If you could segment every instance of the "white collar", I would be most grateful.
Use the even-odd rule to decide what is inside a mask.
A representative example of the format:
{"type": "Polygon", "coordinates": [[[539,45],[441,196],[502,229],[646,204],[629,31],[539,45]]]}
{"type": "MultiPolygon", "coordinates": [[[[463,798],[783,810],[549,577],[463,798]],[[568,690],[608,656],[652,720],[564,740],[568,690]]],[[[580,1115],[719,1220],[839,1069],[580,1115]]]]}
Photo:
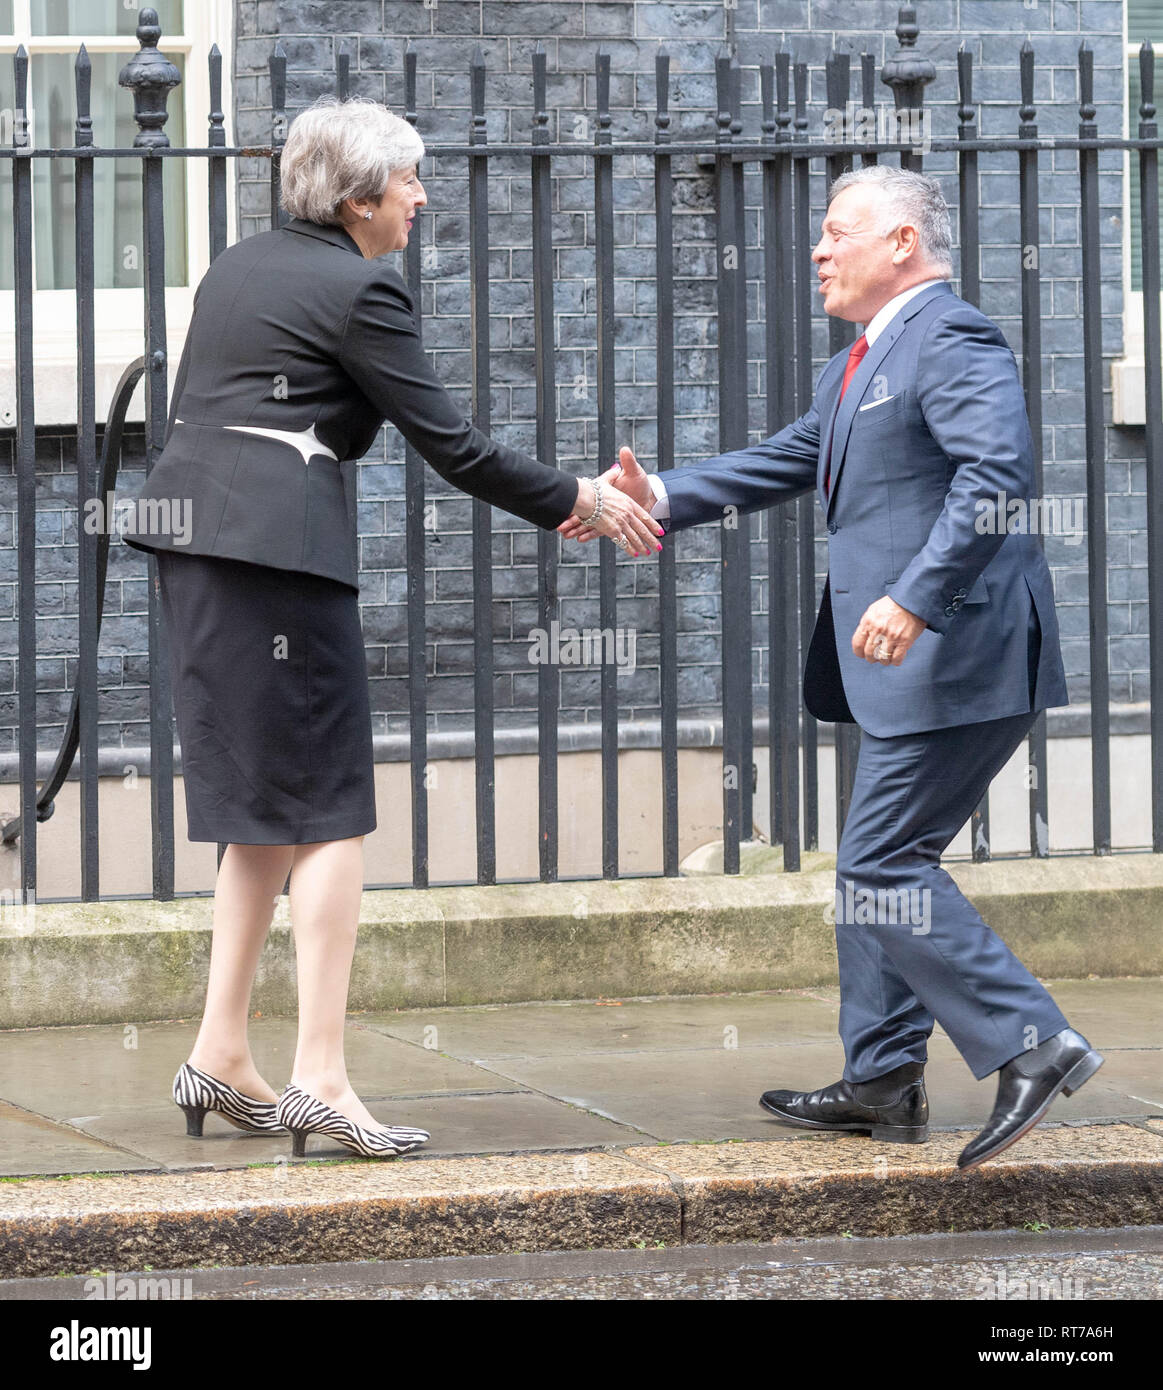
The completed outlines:
{"type": "Polygon", "coordinates": [[[934,278],[910,287],[893,298],[879,309],[864,330],[864,335],[870,348],[878,336],[902,307],[916,295],[933,285],[946,282],[941,278],[934,278]]]}

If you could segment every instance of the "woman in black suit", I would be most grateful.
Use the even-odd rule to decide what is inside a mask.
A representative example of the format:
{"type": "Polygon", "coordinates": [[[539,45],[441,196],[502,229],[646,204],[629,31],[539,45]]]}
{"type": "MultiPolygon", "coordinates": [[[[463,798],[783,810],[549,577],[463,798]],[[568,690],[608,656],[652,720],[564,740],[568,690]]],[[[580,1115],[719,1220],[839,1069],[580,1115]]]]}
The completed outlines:
{"type": "Polygon", "coordinates": [[[356,466],[388,419],[442,477],[464,491],[547,529],[580,517],[635,556],[657,548],[662,529],[644,509],[613,488],[562,473],[485,437],[467,421],[434,374],[420,343],[406,282],[381,256],[405,247],[414,218],[427,201],[417,173],[424,146],[412,127],[373,101],[322,98],[293,121],[281,158],[282,202],[291,219],[285,226],[238,242],[219,255],[201,282],[173,393],[167,441],[138,499],[137,516],[151,519],[128,543],[155,551],[171,658],[190,840],[226,843],[216,885],[207,1007],[192,1051],[172,1089],[195,1136],[208,1109],[246,1129],[290,1129],[299,1155],[310,1132],[330,1135],[360,1153],[391,1156],[427,1140],[425,1131],[376,1122],[349,1084],[342,1047],[346,1001],[362,891],[364,836],[376,827],[370,709],[358,600],[356,466]],[[299,990],[299,1037],[290,1083],[280,1097],[259,1074],[246,1041],[249,1000],[260,953],[288,871],[299,990]]]}

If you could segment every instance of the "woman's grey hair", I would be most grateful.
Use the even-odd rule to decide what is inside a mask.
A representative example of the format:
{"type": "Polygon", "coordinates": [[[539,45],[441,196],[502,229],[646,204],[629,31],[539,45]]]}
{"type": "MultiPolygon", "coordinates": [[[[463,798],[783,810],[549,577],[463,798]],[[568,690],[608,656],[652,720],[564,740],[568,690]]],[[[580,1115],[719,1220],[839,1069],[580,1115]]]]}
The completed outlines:
{"type": "Polygon", "coordinates": [[[345,198],[366,198],[378,205],[392,171],[415,167],[424,155],[424,144],[412,126],[380,103],[365,97],[341,101],[333,95],[324,95],[300,112],[292,121],[280,159],[281,205],[290,215],[316,223],[338,225],[338,208],[345,198]]]}
{"type": "Polygon", "coordinates": [[[949,210],[940,185],[936,179],[917,172],[886,165],[875,165],[855,169],[841,175],[832,183],[828,197],[829,204],[845,188],[858,184],[873,184],[884,194],[884,210],[875,227],[879,235],[887,236],[906,222],[917,229],[919,248],[925,259],[948,276],[952,276],[951,228],[949,210]]]}

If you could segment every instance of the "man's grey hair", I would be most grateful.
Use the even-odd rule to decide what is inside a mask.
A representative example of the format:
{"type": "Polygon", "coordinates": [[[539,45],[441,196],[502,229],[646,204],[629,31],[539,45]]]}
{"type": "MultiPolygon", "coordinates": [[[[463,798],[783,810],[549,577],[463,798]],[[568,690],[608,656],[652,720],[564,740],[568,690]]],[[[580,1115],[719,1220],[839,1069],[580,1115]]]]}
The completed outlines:
{"type": "Polygon", "coordinates": [[[842,190],[857,184],[872,184],[884,194],[884,209],[876,224],[878,234],[886,237],[906,222],[917,229],[919,250],[926,261],[941,271],[946,278],[952,275],[951,227],[949,210],[940,185],[936,179],[917,172],[886,165],[875,165],[855,169],[841,175],[832,183],[828,196],[829,205],[842,190]]]}
{"type": "Polygon", "coordinates": [[[345,198],[365,198],[378,204],[393,170],[409,169],[418,164],[424,154],[424,144],[412,125],[370,98],[352,98],[343,102],[330,93],[317,99],[294,118],[280,158],[281,205],[291,216],[322,224],[338,225],[338,208],[345,198]]]}

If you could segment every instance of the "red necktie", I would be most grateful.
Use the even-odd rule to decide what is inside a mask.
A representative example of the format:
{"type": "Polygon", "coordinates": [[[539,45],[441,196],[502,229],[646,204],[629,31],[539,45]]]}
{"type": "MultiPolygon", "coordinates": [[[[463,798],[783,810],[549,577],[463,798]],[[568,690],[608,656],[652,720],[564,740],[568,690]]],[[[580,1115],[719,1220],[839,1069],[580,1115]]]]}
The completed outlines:
{"type": "MultiPolygon", "coordinates": [[[[858,339],[851,346],[842,383],[840,395],[837,405],[837,410],[851,379],[869,347],[865,334],[862,333],[858,339]]],[[[830,459],[826,470],[824,488],[826,497],[828,495],[830,480],[830,459]]]]}

